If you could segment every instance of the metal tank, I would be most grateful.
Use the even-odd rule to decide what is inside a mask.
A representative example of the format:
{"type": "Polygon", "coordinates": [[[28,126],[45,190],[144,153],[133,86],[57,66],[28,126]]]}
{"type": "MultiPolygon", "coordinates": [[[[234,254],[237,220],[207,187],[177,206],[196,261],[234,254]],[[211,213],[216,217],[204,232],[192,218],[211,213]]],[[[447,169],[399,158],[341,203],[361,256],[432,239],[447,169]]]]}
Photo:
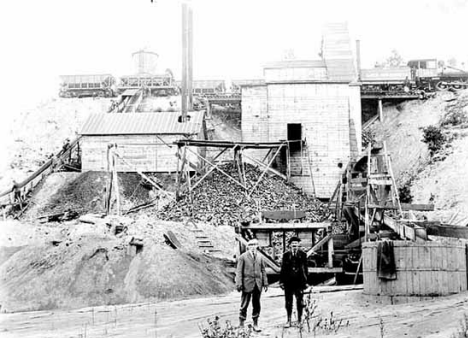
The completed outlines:
{"type": "Polygon", "coordinates": [[[132,54],[133,61],[134,65],[134,74],[156,74],[157,72],[158,61],[159,55],[156,53],[144,50],[140,50],[132,54]]]}

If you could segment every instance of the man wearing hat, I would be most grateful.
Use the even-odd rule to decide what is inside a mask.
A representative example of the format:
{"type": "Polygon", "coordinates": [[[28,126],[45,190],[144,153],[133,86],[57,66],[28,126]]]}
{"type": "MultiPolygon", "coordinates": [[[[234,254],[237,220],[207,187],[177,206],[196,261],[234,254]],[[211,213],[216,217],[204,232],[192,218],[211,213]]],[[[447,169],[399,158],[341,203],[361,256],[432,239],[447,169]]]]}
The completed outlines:
{"type": "Polygon", "coordinates": [[[283,256],[280,274],[280,286],[285,292],[285,303],[287,314],[287,322],[286,327],[291,327],[291,319],[293,303],[293,295],[296,299],[298,324],[301,324],[303,305],[303,291],[307,286],[307,277],[308,273],[307,262],[307,254],[300,249],[300,239],[297,237],[292,237],[289,241],[290,250],[284,253],[283,256]]]}
{"type": "Polygon", "coordinates": [[[247,311],[251,298],[253,309],[252,313],[253,323],[253,328],[256,333],[261,331],[258,327],[258,318],[260,314],[260,300],[262,288],[266,291],[268,290],[268,283],[264,259],[257,253],[258,241],[255,239],[251,239],[247,245],[247,251],[240,256],[237,263],[236,276],[236,287],[239,292],[242,292],[239,319],[240,327],[243,327],[247,316],[247,311]]]}

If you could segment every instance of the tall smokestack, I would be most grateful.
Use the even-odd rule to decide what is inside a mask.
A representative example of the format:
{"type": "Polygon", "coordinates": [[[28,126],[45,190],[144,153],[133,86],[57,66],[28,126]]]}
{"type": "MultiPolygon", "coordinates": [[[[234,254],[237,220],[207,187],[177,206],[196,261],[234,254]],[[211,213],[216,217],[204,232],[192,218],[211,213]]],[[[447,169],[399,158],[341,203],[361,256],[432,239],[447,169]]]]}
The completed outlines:
{"type": "Polygon", "coordinates": [[[181,92],[181,122],[186,122],[187,118],[187,74],[188,76],[187,67],[188,59],[187,55],[188,47],[187,21],[188,17],[187,5],[184,1],[182,4],[182,82],[181,87],[182,85],[181,92]]]}
{"type": "Polygon", "coordinates": [[[357,68],[358,80],[359,82],[361,79],[361,62],[360,45],[360,40],[356,40],[356,64],[357,68]]]}
{"type": "Polygon", "coordinates": [[[193,110],[193,15],[192,8],[190,5],[188,8],[188,31],[187,33],[188,51],[187,61],[188,63],[187,85],[188,91],[188,109],[189,111],[193,110]]]}

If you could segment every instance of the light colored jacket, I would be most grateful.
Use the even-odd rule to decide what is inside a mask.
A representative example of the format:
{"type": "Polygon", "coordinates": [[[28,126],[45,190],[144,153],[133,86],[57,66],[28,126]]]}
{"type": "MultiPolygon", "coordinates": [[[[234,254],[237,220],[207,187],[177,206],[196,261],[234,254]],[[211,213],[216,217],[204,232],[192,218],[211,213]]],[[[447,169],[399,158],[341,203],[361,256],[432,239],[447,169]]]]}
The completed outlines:
{"type": "Polygon", "coordinates": [[[247,292],[252,292],[256,284],[258,288],[261,291],[263,287],[268,286],[268,281],[265,267],[265,263],[261,255],[257,251],[255,262],[251,253],[247,251],[240,256],[237,263],[236,276],[236,285],[237,289],[242,288],[242,291],[247,292]]]}

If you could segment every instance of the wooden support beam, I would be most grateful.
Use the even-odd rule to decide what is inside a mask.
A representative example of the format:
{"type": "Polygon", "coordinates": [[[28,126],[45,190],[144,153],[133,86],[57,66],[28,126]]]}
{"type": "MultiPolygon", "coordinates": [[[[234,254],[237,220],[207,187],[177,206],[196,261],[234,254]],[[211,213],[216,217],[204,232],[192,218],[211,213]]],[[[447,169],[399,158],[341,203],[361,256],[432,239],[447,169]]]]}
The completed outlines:
{"type": "Polygon", "coordinates": [[[383,114],[382,99],[378,99],[378,113],[379,119],[382,123],[383,121],[383,114]]]}
{"type": "MultiPolygon", "coordinates": [[[[163,189],[155,182],[149,177],[145,174],[139,170],[136,170],[137,173],[154,187],[159,191],[166,195],[167,196],[172,199],[174,199],[174,196],[170,193],[163,189]]],[[[115,155],[125,163],[130,166],[132,165],[126,160],[120,154],[116,152],[115,155]]]]}
{"type": "Polygon", "coordinates": [[[284,145],[283,143],[277,150],[275,154],[272,158],[268,164],[267,168],[265,169],[264,170],[257,181],[248,194],[248,197],[250,197],[255,190],[258,184],[259,184],[263,177],[266,173],[276,157],[284,145]]]}
{"type": "Polygon", "coordinates": [[[328,229],[332,224],[328,222],[318,222],[316,223],[265,223],[258,225],[254,225],[242,226],[242,229],[249,230],[261,230],[282,231],[308,230],[319,229],[328,229]]]}
{"type": "Polygon", "coordinates": [[[286,175],[285,175],[274,169],[268,166],[264,163],[252,157],[248,156],[244,154],[243,156],[248,159],[252,161],[260,166],[265,169],[266,168],[269,172],[278,176],[285,180],[287,179],[286,175]]]}
{"type": "Polygon", "coordinates": [[[331,236],[333,235],[329,234],[324,237],[316,244],[310,249],[307,252],[307,257],[311,256],[314,253],[326,243],[333,237],[331,236]]]}
{"type": "Polygon", "coordinates": [[[219,171],[224,175],[234,182],[239,185],[243,188],[247,190],[247,187],[245,186],[241,183],[236,180],[228,174],[219,168],[218,166],[207,160],[200,155],[193,151],[189,149],[188,150],[188,151],[195,155],[203,161],[212,166],[216,166],[219,171]]]}

